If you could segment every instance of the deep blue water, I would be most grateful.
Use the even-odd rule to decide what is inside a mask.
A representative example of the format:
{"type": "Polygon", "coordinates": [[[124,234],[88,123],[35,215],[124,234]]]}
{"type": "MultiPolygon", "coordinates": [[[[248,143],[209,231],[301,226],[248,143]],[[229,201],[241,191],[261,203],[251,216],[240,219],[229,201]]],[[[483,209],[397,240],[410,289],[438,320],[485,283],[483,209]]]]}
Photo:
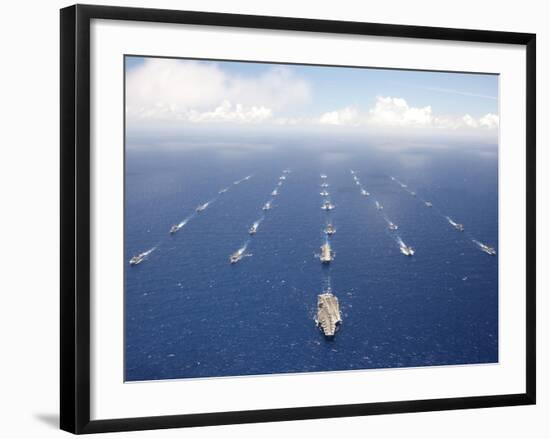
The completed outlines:
{"type": "Polygon", "coordinates": [[[126,155],[125,244],[125,376],[128,381],[218,376],[485,363],[498,362],[498,259],[481,252],[470,239],[474,238],[498,248],[498,171],[496,147],[472,148],[378,149],[374,146],[317,152],[298,143],[264,148],[196,148],[181,153],[159,148],[144,152],[128,147],[126,155]],[[326,287],[328,276],[343,313],[343,322],[333,341],[326,340],[314,322],[317,295],[326,287]],[[314,256],[325,238],[321,231],[328,214],[321,210],[320,173],[327,173],[335,209],[330,215],[338,231],[331,240],[336,257],[328,269],[314,256]],[[250,238],[246,230],[261,213],[284,168],[292,170],[255,236],[251,237],[246,257],[233,266],[227,258],[250,238]],[[221,188],[229,186],[229,190],[215,199],[206,210],[196,215],[174,236],[168,234],[170,227],[193,213],[197,205],[215,198],[221,188]],[[127,264],[131,256],[157,246],[144,262],[134,267],[127,264]],[[396,234],[417,251],[410,259],[400,253],[396,234]],[[400,229],[391,233],[373,199],[383,203],[385,213],[400,229]],[[362,197],[349,171],[353,168],[372,197],[362,197]],[[465,233],[454,230],[441,215],[448,215],[466,226],[465,233]],[[388,177],[392,174],[419,194],[414,198],[388,177]],[[235,186],[230,183],[250,174],[254,177],[235,186]],[[434,208],[426,208],[419,198],[432,201],[434,208]]]}

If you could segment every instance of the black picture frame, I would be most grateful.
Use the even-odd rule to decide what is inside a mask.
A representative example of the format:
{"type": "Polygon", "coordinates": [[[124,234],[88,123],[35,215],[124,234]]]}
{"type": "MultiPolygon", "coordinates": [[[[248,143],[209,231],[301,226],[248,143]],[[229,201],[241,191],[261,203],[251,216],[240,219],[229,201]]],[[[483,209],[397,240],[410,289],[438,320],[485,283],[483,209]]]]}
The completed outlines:
{"type": "Polygon", "coordinates": [[[60,316],[60,427],[75,434],[276,421],[446,410],[536,404],[536,196],[536,34],[353,22],[186,11],[80,5],[75,5],[60,10],[60,82],[61,87],[60,103],[61,229],[60,316]],[[525,393],[501,395],[324,406],[214,413],[188,414],[120,419],[90,420],[90,413],[90,112],[90,23],[92,19],[123,20],[280,30],[409,38],[522,45],[526,47],[526,161],[527,165],[526,254],[526,358],[525,393]]]}

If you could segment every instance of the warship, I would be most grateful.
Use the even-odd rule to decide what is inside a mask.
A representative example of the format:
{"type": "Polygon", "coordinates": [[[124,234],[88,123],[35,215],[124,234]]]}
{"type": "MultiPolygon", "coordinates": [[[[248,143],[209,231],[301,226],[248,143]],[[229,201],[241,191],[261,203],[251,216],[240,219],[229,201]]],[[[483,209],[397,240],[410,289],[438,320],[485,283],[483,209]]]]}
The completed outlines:
{"type": "Polygon", "coordinates": [[[400,252],[406,256],[413,256],[415,253],[414,249],[412,247],[408,246],[404,243],[401,240],[400,245],[400,252]]]}
{"type": "Polygon", "coordinates": [[[156,247],[151,249],[134,256],[130,259],[129,264],[133,266],[139,264],[145,260],[149,254],[151,254],[156,248],[156,247]]]}
{"type": "Polygon", "coordinates": [[[494,256],[496,255],[496,251],[494,248],[475,240],[472,241],[477,244],[480,249],[484,252],[492,256],[494,256]]]}
{"type": "Polygon", "coordinates": [[[330,289],[329,289],[318,295],[317,306],[317,314],[315,320],[316,324],[322,331],[326,338],[333,338],[338,328],[342,321],[337,297],[333,295],[330,289]]]}
{"type": "Polygon", "coordinates": [[[248,233],[251,235],[256,234],[257,230],[258,230],[259,222],[254,222],[252,226],[249,229],[248,233]]]}
{"type": "Polygon", "coordinates": [[[196,212],[201,212],[205,210],[208,206],[210,203],[208,202],[200,205],[196,208],[196,212]]]}
{"type": "Polygon", "coordinates": [[[464,232],[464,227],[462,224],[458,223],[457,223],[450,218],[451,217],[446,217],[446,218],[451,225],[457,230],[462,232],[463,230],[464,232]]]}
{"type": "Polygon", "coordinates": [[[244,257],[244,253],[246,249],[247,248],[243,247],[241,248],[232,254],[230,255],[229,259],[231,264],[234,264],[238,262],[244,257]]]}
{"type": "Polygon", "coordinates": [[[328,242],[327,242],[320,247],[321,252],[319,256],[321,263],[326,264],[330,263],[334,259],[334,255],[328,242]]]}
{"type": "Polygon", "coordinates": [[[129,260],[130,265],[137,265],[143,261],[146,257],[146,255],[145,253],[141,253],[139,254],[134,256],[129,260]]]}

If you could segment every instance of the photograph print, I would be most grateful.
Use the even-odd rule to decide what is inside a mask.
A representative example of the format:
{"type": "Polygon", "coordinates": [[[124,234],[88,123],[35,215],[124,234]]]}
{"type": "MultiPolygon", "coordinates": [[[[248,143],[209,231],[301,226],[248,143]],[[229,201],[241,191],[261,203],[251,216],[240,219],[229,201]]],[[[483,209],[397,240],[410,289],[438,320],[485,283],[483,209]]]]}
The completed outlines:
{"type": "Polygon", "coordinates": [[[154,57],[126,55],[125,60],[125,98],[124,305],[124,374],[126,382],[224,377],[486,364],[499,362],[498,206],[499,76],[495,74],[276,63],[154,57]]]}

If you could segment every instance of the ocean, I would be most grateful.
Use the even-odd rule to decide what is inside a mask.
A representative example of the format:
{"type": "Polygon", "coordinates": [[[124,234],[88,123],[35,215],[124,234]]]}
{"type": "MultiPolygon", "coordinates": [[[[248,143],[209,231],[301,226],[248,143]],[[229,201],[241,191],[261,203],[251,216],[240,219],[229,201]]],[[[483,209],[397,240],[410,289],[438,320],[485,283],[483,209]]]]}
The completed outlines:
{"type": "Polygon", "coordinates": [[[429,366],[498,363],[498,155],[496,146],[434,144],[405,147],[372,144],[349,146],[296,141],[264,141],[256,148],[254,143],[178,148],[139,148],[127,141],[125,188],[125,380],[130,381],[429,366]],[[333,340],[326,339],[315,323],[317,296],[329,287],[338,298],[343,320],[333,340]],[[317,255],[326,238],[323,229],[329,218],[338,231],[330,238],[334,259],[328,266],[321,264],[317,255]],[[320,174],[327,174],[329,198],[336,208],[331,212],[321,211],[320,174]],[[496,248],[497,257],[482,252],[473,239],[496,248]],[[140,264],[131,266],[128,262],[134,255],[153,249],[140,264]],[[241,261],[230,265],[229,255],[246,245],[241,261]],[[400,252],[399,238],[416,252],[409,258],[400,252]],[[265,216],[254,236],[247,234],[251,224],[265,216]],[[464,225],[464,232],[454,229],[446,217],[464,225]],[[171,226],[187,221],[173,236],[169,232],[171,226]],[[262,205],[273,198],[272,210],[262,211],[262,205]],[[283,182],[276,197],[270,195],[279,181],[283,182]],[[196,206],[209,202],[203,212],[195,212],[196,206]],[[354,170],[362,186],[356,185],[350,170],[354,170]],[[398,226],[397,230],[388,229],[388,219],[398,226]],[[371,194],[367,197],[360,194],[360,186],[371,194]],[[287,180],[278,180],[288,167],[287,180]],[[375,200],[384,207],[377,210],[375,200]]]}

